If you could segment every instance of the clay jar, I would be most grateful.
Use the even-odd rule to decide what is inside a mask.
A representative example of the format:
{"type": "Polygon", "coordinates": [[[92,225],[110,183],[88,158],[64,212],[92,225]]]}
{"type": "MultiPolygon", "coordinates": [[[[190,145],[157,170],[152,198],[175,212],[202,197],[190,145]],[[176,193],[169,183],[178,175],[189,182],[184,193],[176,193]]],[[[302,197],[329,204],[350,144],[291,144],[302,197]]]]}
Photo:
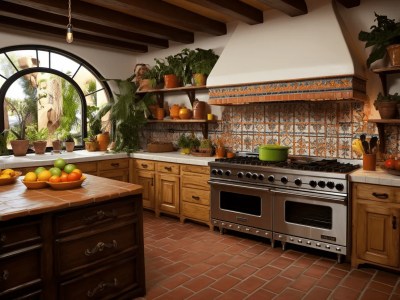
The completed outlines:
{"type": "Polygon", "coordinates": [[[175,104],[171,106],[169,110],[170,112],[170,117],[173,119],[179,119],[179,115],[180,107],[178,104],[175,104]]]}
{"type": "Polygon", "coordinates": [[[393,119],[396,117],[397,111],[397,103],[394,101],[385,101],[378,104],[378,110],[380,115],[382,119],[393,119]]]}
{"type": "Polygon", "coordinates": [[[100,151],[106,151],[108,146],[110,142],[110,139],[109,132],[105,132],[97,135],[98,149],[100,151]]]}
{"type": "Polygon", "coordinates": [[[159,120],[163,120],[165,115],[165,113],[164,108],[157,107],[156,112],[156,119],[159,120]]]}
{"type": "Polygon", "coordinates": [[[193,104],[193,119],[204,120],[206,115],[206,104],[205,102],[196,100],[193,104]]]}
{"type": "Polygon", "coordinates": [[[179,118],[185,120],[190,119],[192,114],[191,113],[190,109],[185,108],[187,107],[182,107],[181,109],[180,107],[179,114],[179,118]]]}

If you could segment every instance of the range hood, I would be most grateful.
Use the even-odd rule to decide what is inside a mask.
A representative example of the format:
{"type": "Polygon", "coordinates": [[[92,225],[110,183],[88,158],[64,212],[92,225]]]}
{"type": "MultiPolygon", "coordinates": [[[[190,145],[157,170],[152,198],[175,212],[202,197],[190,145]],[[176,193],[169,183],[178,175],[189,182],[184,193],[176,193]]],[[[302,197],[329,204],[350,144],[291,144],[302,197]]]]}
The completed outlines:
{"type": "Polygon", "coordinates": [[[353,43],[338,12],[339,8],[335,1],[307,0],[308,14],[295,17],[290,17],[279,12],[272,10],[265,13],[265,20],[263,24],[256,25],[238,24],[207,80],[210,91],[209,103],[222,105],[235,104],[243,104],[253,102],[301,100],[366,100],[365,65],[360,55],[356,55],[356,48],[352,47],[353,43]]]}

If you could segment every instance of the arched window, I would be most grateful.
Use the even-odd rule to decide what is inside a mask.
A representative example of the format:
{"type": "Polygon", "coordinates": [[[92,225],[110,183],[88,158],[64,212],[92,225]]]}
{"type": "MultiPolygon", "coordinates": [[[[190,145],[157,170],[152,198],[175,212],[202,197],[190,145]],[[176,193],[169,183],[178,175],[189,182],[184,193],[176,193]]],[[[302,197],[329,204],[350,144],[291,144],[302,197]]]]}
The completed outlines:
{"type": "Polygon", "coordinates": [[[72,135],[78,148],[83,148],[83,139],[95,133],[90,126],[91,117],[96,111],[110,100],[111,92],[107,82],[101,81],[102,75],[88,63],[76,56],[63,50],[57,49],[52,47],[35,45],[23,45],[4,48],[0,49],[0,115],[2,119],[0,123],[0,133],[7,129],[8,135],[7,140],[24,138],[32,140],[37,139],[44,134],[48,143],[48,149],[51,149],[51,141],[57,139],[65,139],[67,135],[72,135]]]}

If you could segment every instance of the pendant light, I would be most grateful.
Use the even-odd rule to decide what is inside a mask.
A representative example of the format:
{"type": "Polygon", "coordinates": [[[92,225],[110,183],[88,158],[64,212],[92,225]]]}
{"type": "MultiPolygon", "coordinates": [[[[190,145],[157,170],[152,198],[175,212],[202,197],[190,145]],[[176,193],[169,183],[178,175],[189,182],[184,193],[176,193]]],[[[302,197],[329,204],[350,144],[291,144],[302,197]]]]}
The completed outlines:
{"type": "Polygon", "coordinates": [[[67,30],[66,39],[67,43],[72,43],[73,41],[73,30],[71,22],[72,17],[71,12],[71,0],[68,0],[68,16],[69,22],[67,26],[67,30]]]}

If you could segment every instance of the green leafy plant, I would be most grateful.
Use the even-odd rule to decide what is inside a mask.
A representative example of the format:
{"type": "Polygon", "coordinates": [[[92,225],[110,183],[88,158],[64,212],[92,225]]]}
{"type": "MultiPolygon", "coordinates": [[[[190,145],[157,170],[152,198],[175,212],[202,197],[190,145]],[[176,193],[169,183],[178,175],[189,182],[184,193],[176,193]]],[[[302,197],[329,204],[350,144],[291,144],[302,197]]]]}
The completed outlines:
{"type": "Polygon", "coordinates": [[[32,100],[28,100],[22,101],[17,100],[5,99],[6,103],[8,106],[8,110],[11,114],[15,114],[18,120],[18,124],[16,124],[11,128],[9,130],[15,137],[18,140],[26,140],[26,130],[28,122],[33,118],[35,113],[37,114],[37,105],[36,101],[32,100]]]}
{"type": "Polygon", "coordinates": [[[369,56],[367,60],[367,65],[369,68],[371,64],[376,61],[383,58],[386,54],[386,48],[391,45],[400,43],[400,23],[395,21],[394,19],[390,19],[386,16],[375,13],[375,20],[377,24],[370,27],[371,31],[369,32],[361,31],[358,36],[359,40],[366,42],[365,47],[373,47],[369,56]]]}
{"type": "Polygon", "coordinates": [[[378,110],[379,104],[383,102],[393,102],[400,103],[400,96],[398,93],[392,94],[383,95],[382,93],[379,93],[376,100],[374,101],[374,105],[377,110],[378,110]]]}
{"type": "Polygon", "coordinates": [[[210,75],[211,71],[215,65],[219,57],[212,49],[208,49],[208,50],[200,48],[196,48],[195,50],[189,50],[187,53],[187,63],[192,73],[198,73],[206,75],[210,75]]]}
{"type": "Polygon", "coordinates": [[[192,148],[190,149],[196,148],[200,146],[200,140],[193,134],[195,133],[191,133],[190,135],[183,134],[178,137],[177,143],[178,147],[183,148],[192,148]]]}
{"type": "Polygon", "coordinates": [[[32,124],[33,125],[28,125],[26,129],[26,137],[31,141],[46,141],[49,136],[49,132],[47,127],[39,129],[38,130],[37,126],[32,124]]]}

